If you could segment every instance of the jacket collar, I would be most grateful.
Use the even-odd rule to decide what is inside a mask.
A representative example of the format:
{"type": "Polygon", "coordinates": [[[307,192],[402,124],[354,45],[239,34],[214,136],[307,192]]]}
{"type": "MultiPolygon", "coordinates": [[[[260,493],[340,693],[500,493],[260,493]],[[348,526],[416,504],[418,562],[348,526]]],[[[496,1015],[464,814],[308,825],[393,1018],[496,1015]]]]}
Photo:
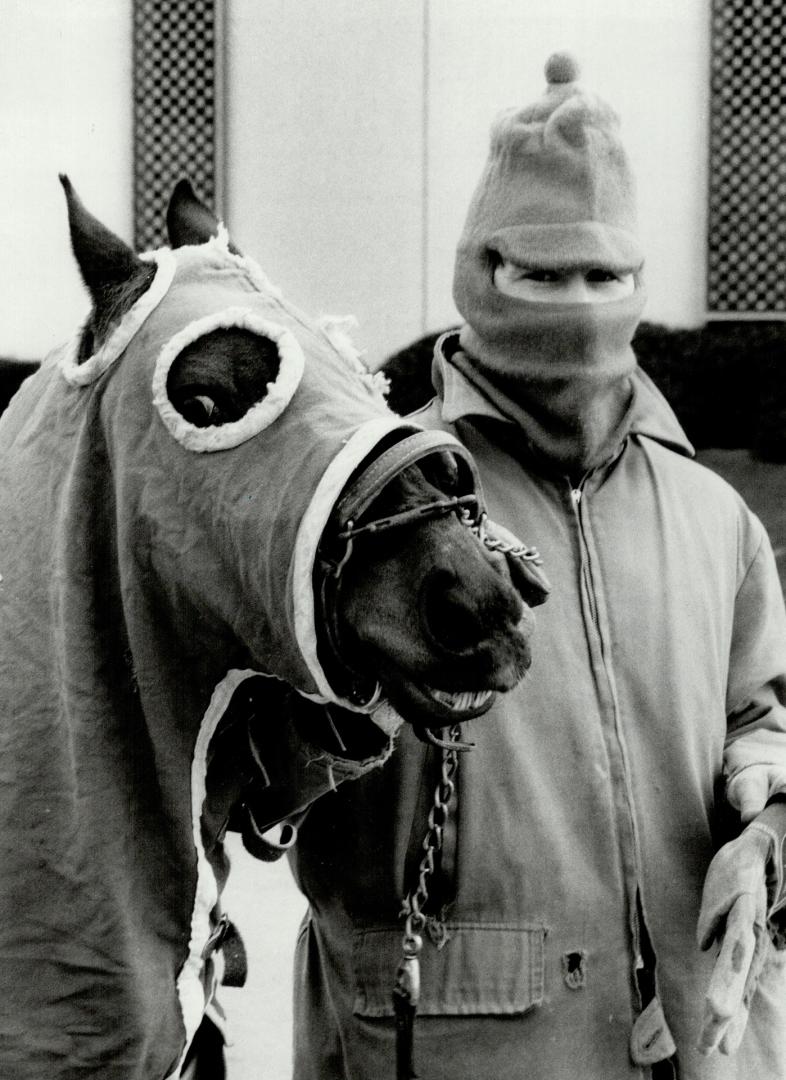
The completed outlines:
{"type": "MultiPolygon", "coordinates": [[[[451,358],[460,347],[458,330],[452,330],[442,335],[435,344],[432,372],[432,381],[435,389],[442,400],[442,417],[445,422],[452,423],[465,418],[485,417],[510,424],[515,422],[501,410],[451,362],[451,358]]],[[[638,366],[632,376],[633,396],[626,423],[626,436],[634,435],[652,439],[687,457],[695,457],[695,451],[667,400],[644,371],[638,366]]]]}

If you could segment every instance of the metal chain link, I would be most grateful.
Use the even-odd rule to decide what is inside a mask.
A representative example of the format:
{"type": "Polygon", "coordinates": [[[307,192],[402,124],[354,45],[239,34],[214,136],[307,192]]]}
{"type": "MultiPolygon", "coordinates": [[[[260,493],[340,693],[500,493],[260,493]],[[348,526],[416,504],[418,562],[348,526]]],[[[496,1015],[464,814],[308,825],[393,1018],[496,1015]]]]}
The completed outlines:
{"type": "MultiPolygon", "coordinates": [[[[423,853],[419,864],[417,885],[404,898],[400,916],[405,919],[401,957],[396,973],[392,994],[396,1028],[396,1080],[411,1080],[417,1076],[414,1064],[414,1024],[421,993],[420,954],[423,947],[423,933],[426,929],[437,950],[443,948],[450,938],[443,920],[427,916],[424,911],[429,899],[429,880],[436,870],[436,858],[443,848],[445,830],[448,824],[451,801],[456,791],[456,777],[460,752],[470,749],[472,744],[461,743],[461,723],[456,723],[447,729],[441,729],[439,738],[426,730],[419,735],[441,751],[441,768],[427,820],[427,828],[421,845],[423,853]]],[[[507,556],[540,565],[542,560],[536,549],[527,547],[511,537],[512,542],[489,534],[486,529],[487,516],[484,511],[475,519],[464,506],[458,509],[460,523],[472,532],[484,546],[507,556]]]]}
{"type": "Polygon", "coordinates": [[[461,508],[459,512],[461,523],[471,531],[488,549],[498,551],[509,556],[532,562],[537,565],[542,565],[542,557],[536,548],[527,546],[519,542],[511,543],[503,540],[498,537],[489,535],[486,529],[488,517],[484,511],[475,520],[465,508],[461,508]]]}
{"type": "MultiPolygon", "coordinates": [[[[429,879],[435,870],[435,860],[443,845],[444,833],[449,817],[449,806],[456,789],[455,778],[458,767],[459,752],[455,746],[442,750],[442,760],[439,780],[435,788],[432,804],[427,818],[427,829],[422,842],[423,855],[419,864],[417,885],[404,899],[400,916],[405,918],[403,945],[404,955],[417,956],[422,946],[422,933],[428,922],[423,910],[429,899],[429,879]]],[[[461,725],[457,723],[449,727],[448,736],[451,743],[460,742],[461,725]]]]}
{"type": "MultiPolygon", "coordinates": [[[[405,957],[417,957],[422,947],[422,933],[428,922],[423,910],[428,901],[428,882],[435,869],[435,858],[442,848],[444,833],[449,817],[449,805],[455,791],[455,778],[458,767],[459,750],[467,746],[461,743],[461,725],[457,723],[448,728],[448,740],[443,741],[441,772],[428,816],[428,826],[422,842],[423,855],[419,865],[417,886],[405,898],[399,916],[405,918],[403,952],[405,957]]],[[[538,564],[542,561],[538,550],[519,543],[511,543],[489,534],[486,530],[487,515],[484,511],[475,519],[465,506],[458,510],[461,524],[467,527],[488,549],[538,564]]],[[[443,926],[437,947],[445,944],[447,936],[443,926]]]]}
{"type": "Polygon", "coordinates": [[[405,920],[401,959],[397,969],[392,995],[396,1029],[396,1080],[412,1080],[417,1077],[414,1060],[414,1024],[421,993],[420,955],[423,945],[423,930],[427,928],[436,948],[441,949],[448,941],[448,934],[443,922],[431,929],[436,920],[427,918],[424,910],[429,898],[429,879],[435,870],[436,856],[442,849],[450,811],[450,804],[456,790],[455,779],[458,767],[459,752],[462,747],[460,722],[440,732],[441,769],[428,816],[427,828],[422,843],[423,855],[419,864],[417,885],[404,899],[401,915],[405,920]]]}

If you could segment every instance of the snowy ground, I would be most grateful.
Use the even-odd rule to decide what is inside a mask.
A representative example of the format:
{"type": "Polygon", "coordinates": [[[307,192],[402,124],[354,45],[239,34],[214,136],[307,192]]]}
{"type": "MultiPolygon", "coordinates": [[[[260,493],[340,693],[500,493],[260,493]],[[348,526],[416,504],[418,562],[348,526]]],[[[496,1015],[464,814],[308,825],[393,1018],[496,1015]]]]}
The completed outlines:
{"type": "Polygon", "coordinates": [[[249,976],[244,988],[221,988],[220,1000],[228,1016],[230,1045],[227,1050],[228,1080],[287,1080],[291,1077],[292,989],[292,960],[297,930],[307,905],[294,883],[285,858],[274,864],[258,863],[243,850],[239,836],[230,833],[227,844],[232,860],[232,870],[223,898],[225,910],[240,929],[249,954],[249,976]]]}

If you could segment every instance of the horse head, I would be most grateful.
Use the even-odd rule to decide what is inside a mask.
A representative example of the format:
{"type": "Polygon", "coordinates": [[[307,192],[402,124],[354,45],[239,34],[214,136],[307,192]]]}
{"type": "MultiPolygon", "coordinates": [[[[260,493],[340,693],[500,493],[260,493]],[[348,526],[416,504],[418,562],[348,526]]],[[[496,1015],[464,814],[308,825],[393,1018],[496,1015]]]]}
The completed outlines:
{"type": "MultiPolygon", "coordinates": [[[[223,532],[232,533],[243,499],[252,507],[232,541],[241,552],[246,529],[248,552],[263,550],[265,565],[255,564],[244,551],[245,588],[238,582],[246,626],[241,638],[252,664],[291,680],[297,688],[360,710],[383,694],[405,718],[424,726],[441,726],[486,712],[496,692],[515,686],[530,664],[531,608],[545,596],[544,579],[532,559],[521,563],[478,541],[481,495],[471,459],[457,443],[441,434],[427,436],[392,418],[339,328],[316,325],[291,306],[228,239],[219,242],[220,223],[184,180],[175,189],[166,216],[171,245],[184,258],[170,290],[175,301],[180,280],[210,255],[215,281],[234,273],[237,282],[219,300],[211,297],[212,281],[184,280],[181,292],[191,294],[154,373],[155,401],[167,431],[155,423],[158,438],[173,437],[190,455],[169,447],[173,470],[185,469],[177,488],[193,492],[183,511],[202,521],[205,537],[215,536],[211,523],[223,504],[223,532]],[[295,672],[291,659],[279,670],[273,657],[284,657],[290,628],[270,577],[282,575],[283,551],[276,555],[277,532],[295,558],[292,622],[308,672],[295,672]],[[214,468],[211,460],[194,460],[194,452],[232,448],[238,469],[214,468]],[[237,478],[233,505],[209,493],[218,476],[222,491],[229,475],[237,478]],[[334,461],[339,441],[359,446],[337,467],[334,461]],[[298,545],[311,527],[311,544],[298,567],[298,545]],[[260,598],[255,576],[268,582],[260,598]],[[343,489],[352,480],[354,498],[343,489]]],[[[88,214],[65,179],[73,248],[95,305],[79,339],[78,361],[102,346],[112,329],[150,288],[156,270],[88,214]]],[[[199,594],[202,565],[182,557],[179,565],[199,594]]]]}

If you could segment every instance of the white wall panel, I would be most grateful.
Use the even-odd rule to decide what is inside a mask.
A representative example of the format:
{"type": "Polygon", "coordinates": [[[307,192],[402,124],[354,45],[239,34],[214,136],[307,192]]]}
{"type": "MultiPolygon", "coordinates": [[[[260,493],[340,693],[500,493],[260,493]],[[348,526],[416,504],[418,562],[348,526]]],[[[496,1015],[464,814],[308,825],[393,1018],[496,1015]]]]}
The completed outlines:
{"type": "MultiPolygon", "coordinates": [[[[499,108],[531,99],[542,87],[542,64],[551,50],[568,47],[581,56],[587,84],[609,97],[622,115],[625,137],[639,177],[642,234],[648,255],[649,318],[685,326],[702,319],[704,292],[708,53],[708,0],[455,0],[369,0],[360,5],[352,0],[227,0],[228,216],[239,241],[308,310],[355,313],[362,323],[358,337],[373,361],[427,330],[455,321],[450,292],[454,249],[470,194],[485,157],[489,123],[499,108]]],[[[90,206],[123,236],[131,236],[131,0],[6,0],[0,55],[0,134],[4,163],[0,176],[2,260],[0,264],[0,355],[37,356],[70,331],[86,305],[70,259],[57,171],[68,170],[90,206]],[[39,318],[43,297],[48,319],[39,318]]]]}
{"type": "Polygon", "coordinates": [[[131,0],[3,0],[0,45],[0,251],[0,356],[37,359],[72,332],[89,307],[70,253],[63,194],[56,174],[67,171],[88,207],[125,238],[131,241],[131,0]]]}
{"type": "Polygon", "coordinates": [[[426,322],[435,329],[457,320],[451,297],[453,255],[471,193],[485,161],[490,121],[501,108],[531,101],[544,89],[543,64],[550,53],[566,48],[581,60],[585,85],[606,97],[621,115],[623,136],[638,178],[641,234],[647,255],[648,319],[676,325],[695,325],[703,320],[705,287],[706,168],[708,135],[709,21],[707,0],[509,0],[430,0],[428,111],[428,261],[426,322]]]}
{"type": "Polygon", "coordinates": [[[294,301],[311,313],[354,314],[362,323],[355,340],[366,347],[372,361],[411,339],[421,330],[423,297],[422,216],[423,6],[421,0],[366,0],[362,4],[349,0],[228,0],[227,22],[228,163],[227,218],[240,246],[259,259],[267,273],[294,301]]]}

